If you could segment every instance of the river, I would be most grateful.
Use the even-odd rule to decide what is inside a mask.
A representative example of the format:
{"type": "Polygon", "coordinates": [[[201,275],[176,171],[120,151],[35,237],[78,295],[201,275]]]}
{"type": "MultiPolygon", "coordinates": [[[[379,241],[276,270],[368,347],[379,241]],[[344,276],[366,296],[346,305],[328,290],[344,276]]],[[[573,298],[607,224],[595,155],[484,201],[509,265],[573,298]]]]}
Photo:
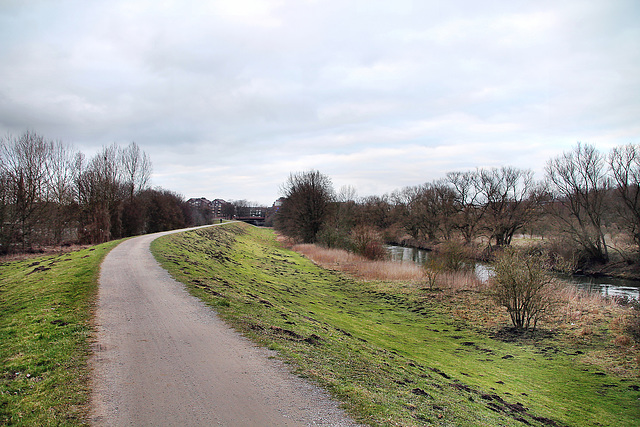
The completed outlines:
{"type": "MultiPolygon", "coordinates": [[[[561,278],[575,285],[579,288],[592,292],[598,292],[606,296],[626,296],[640,301],[640,281],[603,277],[576,276],[562,276],[561,278]]],[[[422,265],[429,256],[429,251],[421,249],[390,245],[386,247],[392,261],[402,262],[414,262],[422,265]]],[[[491,274],[491,267],[478,263],[475,267],[476,273],[481,280],[487,281],[491,274]]]]}

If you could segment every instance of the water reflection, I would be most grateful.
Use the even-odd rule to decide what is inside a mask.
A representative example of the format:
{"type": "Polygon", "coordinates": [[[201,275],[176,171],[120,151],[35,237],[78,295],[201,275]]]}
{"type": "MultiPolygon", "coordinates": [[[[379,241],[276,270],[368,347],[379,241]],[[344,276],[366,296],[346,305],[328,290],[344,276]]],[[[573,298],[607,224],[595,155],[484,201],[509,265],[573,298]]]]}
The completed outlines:
{"type": "Polygon", "coordinates": [[[428,259],[428,251],[421,249],[398,246],[387,246],[387,249],[390,255],[392,261],[412,261],[417,263],[422,264],[428,259]]]}
{"type": "Polygon", "coordinates": [[[476,263],[475,268],[474,266],[475,273],[479,280],[483,282],[485,282],[489,280],[494,274],[494,272],[493,268],[486,265],[480,263],[476,263]]]}
{"type": "MultiPolygon", "coordinates": [[[[561,278],[573,284],[580,288],[592,292],[598,292],[606,296],[624,296],[640,300],[640,281],[601,277],[597,278],[585,276],[564,276],[561,278]]],[[[407,262],[414,262],[422,265],[428,259],[429,251],[421,249],[390,245],[386,247],[392,261],[407,262]]],[[[488,266],[479,263],[475,265],[475,272],[480,280],[485,281],[491,277],[492,273],[492,269],[488,266]]]]}
{"type": "Polygon", "coordinates": [[[613,278],[582,276],[565,276],[564,279],[574,284],[579,288],[592,292],[599,292],[606,296],[624,296],[640,300],[640,283],[637,281],[613,278]]]}

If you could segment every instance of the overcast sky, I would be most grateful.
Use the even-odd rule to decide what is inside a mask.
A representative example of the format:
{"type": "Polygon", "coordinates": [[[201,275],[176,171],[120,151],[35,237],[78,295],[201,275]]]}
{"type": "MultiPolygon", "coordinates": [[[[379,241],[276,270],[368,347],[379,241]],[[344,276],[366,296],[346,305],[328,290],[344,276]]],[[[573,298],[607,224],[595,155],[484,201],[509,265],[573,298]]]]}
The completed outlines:
{"type": "Polygon", "coordinates": [[[603,151],[625,143],[640,143],[640,2],[611,0],[516,1],[346,0],[100,1],[0,0],[0,133],[17,135],[28,129],[71,144],[88,155],[114,142],[124,145],[134,141],[151,156],[154,169],[153,184],[192,197],[245,199],[271,205],[289,173],[316,169],[331,178],[335,188],[352,185],[360,196],[377,195],[444,177],[445,172],[506,165],[533,169],[541,180],[546,161],[581,142],[592,144],[603,151]]]}

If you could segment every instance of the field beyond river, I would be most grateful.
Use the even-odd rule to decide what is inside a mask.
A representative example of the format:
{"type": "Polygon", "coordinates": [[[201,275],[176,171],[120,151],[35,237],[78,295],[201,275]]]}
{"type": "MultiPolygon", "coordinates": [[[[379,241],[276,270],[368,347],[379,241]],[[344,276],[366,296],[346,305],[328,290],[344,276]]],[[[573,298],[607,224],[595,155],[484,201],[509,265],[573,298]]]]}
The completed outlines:
{"type": "Polygon", "coordinates": [[[273,231],[236,223],[162,237],[151,245],[156,258],[195,295],[215,309],[222,318],[253,341],[274,350],[298,374],[328,389],[355,420],[368,425],[545,426],[621,426],[640,425],[640,384],[637,345],[622,332],[631,309],[603,299],[593,300],[576,294],[570,298],[533,334],[514,334],[509,328],[507,314],[493,304],[486,289],[476,284],[428,286],[418,277],[380,279],[359,274],[365,267],[357,267],[354,261],[321,261],[305,247],[308,258],[282,245],[273,231]]]}

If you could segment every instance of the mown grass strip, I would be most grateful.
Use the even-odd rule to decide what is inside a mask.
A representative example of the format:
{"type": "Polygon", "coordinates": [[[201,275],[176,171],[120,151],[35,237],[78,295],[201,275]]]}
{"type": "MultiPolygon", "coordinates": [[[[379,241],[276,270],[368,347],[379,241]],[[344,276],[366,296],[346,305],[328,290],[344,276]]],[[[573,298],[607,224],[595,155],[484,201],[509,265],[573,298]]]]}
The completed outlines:
{"type": "Polygon", "coordinates": [[[86,424],[90,393],[88,360],[92,330],[91,322],[97,290],[97,281],[100,264],[104,257],[118,242],[112,242],[79,251],[4,263],[0,265],[0,424],[34,426],[81,425],[86,424]]]}
{"type": "Polygon", "coordinates": [[[577,355],[557,348],[499,341],[482,334],[451,315],[451,306],[410,284],[363,282],[316,266],[294,252],[280,248],[271,231],[235,224],[165,237],[155,241],[151,248],[163,265],[194,294],[215,308],[224,319],[255,341],[278,351],[283,359],[292,365],[298,374],[312,379],[330,390],[359,421],[373,425],[455,425],[459,426],[528,425],[637,425],[640,408],[637,383],[607,375],[580,362],[577,355]]]}

